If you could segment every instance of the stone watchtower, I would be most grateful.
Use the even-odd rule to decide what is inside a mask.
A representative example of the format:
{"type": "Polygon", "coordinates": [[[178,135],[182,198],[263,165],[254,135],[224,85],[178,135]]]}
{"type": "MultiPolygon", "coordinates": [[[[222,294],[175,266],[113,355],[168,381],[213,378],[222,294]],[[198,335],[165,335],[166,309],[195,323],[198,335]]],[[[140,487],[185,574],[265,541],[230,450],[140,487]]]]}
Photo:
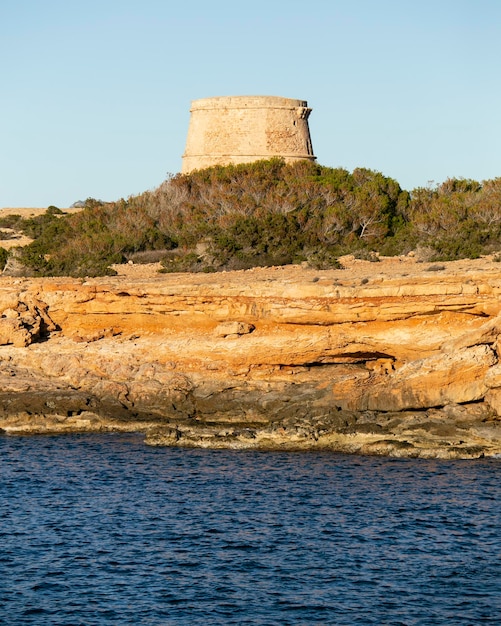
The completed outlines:
{"type": "Polygon", "coordinates": [[[280,156],[288,163],[299,160],[315,160],[312,147],[308,123],[308,117],[311,111],[306,101],[272,96],[232,96],[200,99],[192,102],[190,121],[182,167],[182,173],[217,165],[244,163],[280,156]]]}

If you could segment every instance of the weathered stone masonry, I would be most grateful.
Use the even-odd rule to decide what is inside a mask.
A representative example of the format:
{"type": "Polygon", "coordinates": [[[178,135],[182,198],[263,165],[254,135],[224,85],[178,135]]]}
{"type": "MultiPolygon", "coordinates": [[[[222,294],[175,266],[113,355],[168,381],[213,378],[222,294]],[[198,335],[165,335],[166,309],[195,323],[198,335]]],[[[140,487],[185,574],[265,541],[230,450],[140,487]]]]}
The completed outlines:
{"type": "Polygon", "coordinates": [[[273,96],[232,96],[201,99],[192,102],[190,122],[182,168],[183,173],[216,165],[243,163],[280,156],[288,162],[306,159],[315,160],[312,147],[308,123],[308,118],[311,111],[306,101],[273,96]]]}

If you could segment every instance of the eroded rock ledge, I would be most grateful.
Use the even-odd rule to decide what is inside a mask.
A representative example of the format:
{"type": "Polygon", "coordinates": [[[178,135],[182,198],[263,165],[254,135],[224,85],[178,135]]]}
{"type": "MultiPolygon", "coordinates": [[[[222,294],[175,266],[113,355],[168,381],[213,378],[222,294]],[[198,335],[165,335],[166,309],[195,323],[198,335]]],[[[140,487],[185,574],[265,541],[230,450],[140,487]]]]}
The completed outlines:
{"type": "Polygon", "coordinates": [[[146,441],[153,445],[290,449],[328,449],[345,452],[417,457],[466,458],[501,455],[501,366],[499,362],[501,322],[501,265],[488,260],[450,263],[438,273],[407,258],[388,265],[361,261],[344,270],[319,271],[297,267],[275,268],[208,275],[159,275],[148,278],[124,276],[89,280],[0,278],[0,427],[5,434],[124,430],[144,432],[146,441]]]}

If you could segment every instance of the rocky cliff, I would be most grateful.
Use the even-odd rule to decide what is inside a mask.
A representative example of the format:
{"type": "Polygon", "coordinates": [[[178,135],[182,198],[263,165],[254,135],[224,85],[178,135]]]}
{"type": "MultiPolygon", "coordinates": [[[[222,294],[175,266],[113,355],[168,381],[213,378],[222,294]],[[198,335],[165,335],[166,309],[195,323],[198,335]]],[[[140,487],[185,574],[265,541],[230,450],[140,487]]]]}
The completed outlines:
{"type": "Polygon", "coordinates": [[[144,431],[147,443],[162,445],[246,448],[252,447],[289,449],[318,448],[347,452],[419,457],[464,458],[501,455],[501,366],[499,362],[501,322],[501,265],[491,260],[466,261],[434,266],[406,258],[377,263],[350,260],[345,269],[320,271],[298,267],[259,269],[221,274],[127,275],[88,280],[0,278],[0,427],[6,433],[131,430],[144,431]]]}

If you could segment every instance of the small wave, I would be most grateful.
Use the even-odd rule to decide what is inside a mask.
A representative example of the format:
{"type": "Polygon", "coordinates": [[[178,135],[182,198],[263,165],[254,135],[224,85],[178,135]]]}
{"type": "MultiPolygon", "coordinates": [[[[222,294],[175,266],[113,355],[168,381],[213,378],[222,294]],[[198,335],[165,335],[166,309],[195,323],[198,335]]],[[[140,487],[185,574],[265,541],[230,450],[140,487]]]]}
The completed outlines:
{"type": "Polygon", "coordinates": [[[499,503],[499,465],[492,461],[470,463],[349,457],[343,455],[188,450],[147,448],[136,435],[38,438],[0,437],[2,468],[0,499],[9,513],[0,517],[2,587],[0,591],[0,624],[91,624],[97,626],[116,624],[201,624],[211,626],[223,623],[262,625],[289,623],[362,624],[429,624],[445,626],[491,620],[497,624],[496,604],[499,587],[501,542],[498,531],[499,503]],[[462,590],[462,605],[450,601],[462,590]]]}

